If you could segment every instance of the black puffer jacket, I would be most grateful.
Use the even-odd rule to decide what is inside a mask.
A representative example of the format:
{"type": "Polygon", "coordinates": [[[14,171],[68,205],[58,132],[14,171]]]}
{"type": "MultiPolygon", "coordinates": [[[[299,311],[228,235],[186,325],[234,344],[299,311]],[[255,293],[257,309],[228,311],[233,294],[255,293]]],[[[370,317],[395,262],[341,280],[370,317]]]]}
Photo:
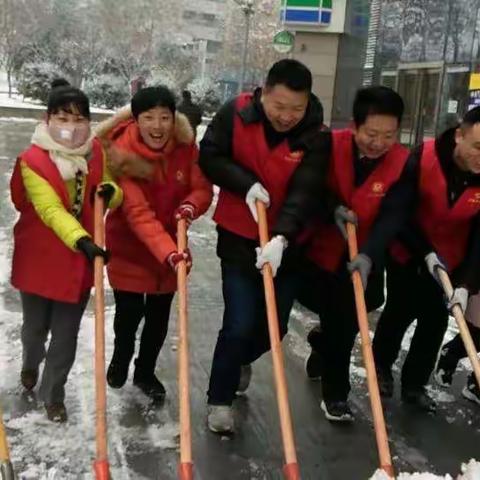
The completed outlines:
{"type": "MultiPolygon", "coordinates": [[[[200,145],[200,167],[210,181],[220,187],[238,195],[243,199],[253,184],[259,181],[255,173],[236,162],[233,156],[232,146],[234,118],[238,113],[244,123],[263,123],[267,144],[273,148],[286,139],[292,150],[301,150],[305,152],[303,159],[291,179],[286,199],[271,234],[282,234],[289,240],[289,247],[285,254],[282,268],[288,268],[297,262],[299,247],[296,243],[296,239],[308,219],[315,213],[319,213],[318,205],[322,205],[325,215],[331,214],[332,202],[326,186],[328,167],[328,161],[320,158],[317,150],[322,148],[317,136],[323,122],[323,109],[317,98],[312,94],[304,119],[294,128],[286,133],[276,132],[266,117],[260,101],[260,88],[255,93],[252,103],[237,113],[235,107],[236,99],[227,102],[216,115],[207,130],[200,145]]],[[[255,268],[255,249],[258,245],[258,241],[247,239],[217,226],[218,234],[217,254],[224,261],[237,264],[251,271],[255,268]]]]}

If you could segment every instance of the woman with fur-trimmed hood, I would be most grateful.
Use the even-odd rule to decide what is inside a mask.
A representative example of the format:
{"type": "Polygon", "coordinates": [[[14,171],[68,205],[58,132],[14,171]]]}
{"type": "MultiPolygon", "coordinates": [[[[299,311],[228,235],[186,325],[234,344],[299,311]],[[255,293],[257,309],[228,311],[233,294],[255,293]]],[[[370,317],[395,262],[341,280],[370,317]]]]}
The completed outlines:
{"type": "Polygon", "coordinates": [[[183,115],[177,114],[174,96],[166,87],[148,87],[137,92],[130,103],[133,117],[115,126],[108,136],[113,145],[108,151],[119,153],[121,173],[118,182],[124,193],[124,200],[121,208],[109,214],[106,221],[106,241],[111,257],[107,270],[110,283],[114,291],[116,308],[114,321],[115,341],[114,353],[107,373],[107,381],[112,388],[121,388],[126,381],[130,362],[134,352],[136,332],[141,320],[145,318],[138,357],[135,362],[134,384],[154,400],[162,399],[166,393],[164,387],[154,374],[157,357],[166,337],[171,304],[176,288],[176,271],[178,263],[184,258],[191,267],[190,252],[179,254],[176,244],[177,221],[183,217],[189,223],[205,212],[212,201],[212,186],[203,176],[197,164],[198,151],[191,128],[183,115]]]}

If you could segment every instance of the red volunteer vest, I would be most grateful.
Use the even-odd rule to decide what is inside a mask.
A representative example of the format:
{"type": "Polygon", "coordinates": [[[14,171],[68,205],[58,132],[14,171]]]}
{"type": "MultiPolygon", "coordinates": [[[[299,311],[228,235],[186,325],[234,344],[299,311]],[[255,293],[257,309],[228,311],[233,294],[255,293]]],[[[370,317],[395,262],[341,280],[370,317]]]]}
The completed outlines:
{"type": "MultiPolygon", "coordinates": [[[[156,218],[161,222],[167,232],[175,239],[177,223],[174,217],[174,213],[191,191],[190,181],[192,165],[192,147],[188,145],[178,145],[169,157],[166,174],[163,180],[141,181],[136,182],[141,189],[150,206],[155,213],[156,218]]],[[[109,212],[106,224],[106,244],[112,255],[111,268],[115,263],[116,257],[126,259],[143,266],[152,271],[158,269],[158,275],[168,283],[172,292],[176,289],[176,276],[168,265],[160,265],[158,261],[145,245],[131,229],[121,208],[109,212]]]]}
{"type": "MultiPolygon", "coordinates": [[[[378,213],[384,197],[392,185],[400,176],[408,156],[408,150],[399,144],[395,144],[387,153],[384,158],[360,187],[355,188],[354,178],[353,133],[349,130],[340,130],[332,132],[332,151],[329,178],[330,187],[342,203],[354,211],[358,217],[357,236],[359,247],[365,242],[378,213]]],[[[331,272],[337,271],[346,250],[346,243],[336,225],[322,224],[317,227],[307,255],[315,264],[331,272]]]]}
{"type": "MultiPolygon", "coordinates": [[[[273,149],[269,148],[266,140],[262,123],[244,124],[238,113],[240,111],[252,102],[253,94],[242,94],[237,98],[236,105],[237,112],[234,119],[233,142],[233,155],[234,161],[254,172],[270,195],[270,206],[267,210],[268,227],[273,227],[286,196],[289,180],[303,158],[303,152],[299,151],[292,152],[286,140],[273,149]]],[[[244,198],[225,190],[221,188],[213,220],[223,228],[240,236],[251,239],[258,239],[258,226],[253,218],[244,198]]]]}
{"type": "MultiPolygon", "coordinates": [[[[14,246],[11,282],[13,286],[21,291],[64,302],[77,303],[93,284],[93,273],[90,265],[82,253],[70,250],[42,221],[27,197],[21,174],[20,162],[25,162],[28,167],[48,182],[60,198],[66,209],[70,210],[70,202],[66,186],[57,168],[50,158],[48,152],[37,146],[33,145],[21,154],[17,160],[10,183],[12,200],[20,215],[14,229],[14,246]]],[[[93,210],[90,199],[93,191],[102,180],[103,172],[103,152],[99,142],[94,139],[91,159],[88,163],[89,172],[86,178],[86,186],[80,222],[87,232],[93,236],[93,210]]]]}
{"type": "MultiPolygon", "coordinates": [[[[436,252],[445,262],[447,267],[450,272],[460,265],[465,257],[473,218],[480,210],[480,187],[471,187],[466,189],[451,208],[448,203],[448,192],[447,183],[435,149],[435,140],[429,140],[424,143],[420,166],[420,178],[419,183],[420,201],[416,217],[417,223],[436,252]]],[[[391,254],[397,261],[404,263],[409,259],[411,254],[398,242],[391,247],[391,254]]]]}

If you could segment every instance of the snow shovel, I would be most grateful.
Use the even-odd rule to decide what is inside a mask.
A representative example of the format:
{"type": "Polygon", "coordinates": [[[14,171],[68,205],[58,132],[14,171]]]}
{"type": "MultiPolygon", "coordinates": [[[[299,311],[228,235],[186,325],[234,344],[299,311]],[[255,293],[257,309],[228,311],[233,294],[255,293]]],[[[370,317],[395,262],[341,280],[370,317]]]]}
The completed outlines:
{"type": "MultiPolygon", "coordinates": [[[[186,261],[184,260],[178,264],[177,273],[178,299],[178,335],[179,339],[178,358],[179,392],[180,443],[180,453],[179,476],[179,480],[193,480],[193,474],[192,452],[191,441],[190,405],[189,398],[189,357],[188,334],[187,293],[187,268],[186,261]]],[[[178,252],[184,252],[187,247],[187,225],[185,219],[180,219],[177,224],[177,246],[178,252]]]]}
{"type": "MultiPolygon", "coordinates": [[[[474,344],[463,313],[461,307],[457,304],[452,307],[452,313],[458,326],[460,334],[472,366],[478,384],[480,387],[480,362],[477,355],[477,351],[474,344]]],[[[453,294],[454,290],[447,272],[443,268],[437,267],[436,271],[441,283],[445,294],[447,298],[451,298],[453,294]]]]}
{"type": "MultiPolygon", "coordinates": [[[[367,375],[367,381],[377,445],[380,463],[380,468],[391,477],[394,478],[394,472],[388,440],[387,432],[380,395],[369,331],[367,311],[361,277],[359,271],[354,271],[352,275],[352,281],[354,289],[356,309],[362,347],[362,353],[367,375]]],[[[349,256],[351,260],[358,254],[358,249],[355,225],[349,222],[346,225],[349,256]]]]}
{"type": "Polygon", "coordinates": [[[14,480],[15,476],[12,464],[10,460],[9,449],[8,444],[1,408],[0,409],[0,480],[14,480]]]}
{"type": "MultiPolygon", "coordinates": [[[[283,469],[284,476],[286,480],[300,480],[300,473],[297,461],[296,451],[289,404],[282,349],[281,344],[278,321],[278,317],[273,276],[270,264],[266,263],[262,268],[268,324],[273,362],[274,372],[274,377],[280,421],[285,462],[283,469]]],[[[268,243],[269,237],[266,208],[263,202],[257,200],[256,204],[258,216],[258,224],[260,244],[262,248],[268,243]]]]}
{"type": "MultiPolygon", "coordinates": [[[[104,257],[96,256],[94,263],[95,310],[95,373],[96,395],[96,458],[94,464],[95,480],[111,480],[109,469],[107,441],[106,408],[106,387],[105,364],[105,335],[104,294],[104,257]]],[[[99,247],[104,248],[105,244],[104,215],[104,203],[103,198],[96,194],[94,204],[94,241],[99,247]]]]}

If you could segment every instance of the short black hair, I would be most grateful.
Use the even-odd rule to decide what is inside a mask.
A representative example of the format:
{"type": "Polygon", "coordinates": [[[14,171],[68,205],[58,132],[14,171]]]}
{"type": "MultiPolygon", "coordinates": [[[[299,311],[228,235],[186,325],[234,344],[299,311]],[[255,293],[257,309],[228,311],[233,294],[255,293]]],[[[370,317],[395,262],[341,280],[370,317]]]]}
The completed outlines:
{"type": "Polygon", "coordinates": [[[169,109],[174,115],[176,110],[176,102],[175,97],[171,90],[165,86],[161,85],[160,86],[148,87],[138,90],[133,97],[131,101],[131,105],[132,113],[135,119],[142,113],[156,107],[164,107],[169,109]]]}
{"type": "Polygon", "coordinates": [[[480,123],[480,106],[477,106],[466,113],[463,118],[461,124],[462,127],[470,127],[477,123],[480,123]]]}
{"type": "Polygon", "coordinates": [[[394,117],[398,120],[398,124],[400,124],[404,113],[404,103],[400,95],[390,88],[383,86],[370,86],[358,90],[355,97],[353,105],[353,118],[354,122],[357,127],[363,125],[366,121],[368,116],[373,115],[386,115],[394,117]]]}
{"type": "Polygon", "coordinates": [[[73,114],[78,114],[90,120],[90,107],[89,100],[85,93],[79,89],[70,85],[65,79],[59,78],[52,81],[47,103],[47,115],[58,114],[61,110],[73,114]]]}
{"type": "Polygon", "coordinates": [[[293,59],[284,59],[275,63],[270,69],[265,82],[265,86],[271,88],[277,85],[283,85],[292,90],[298,92],[311,92],[312,88],[312,75],[310,70],[305,65],[298,61],[293,59]]]}

